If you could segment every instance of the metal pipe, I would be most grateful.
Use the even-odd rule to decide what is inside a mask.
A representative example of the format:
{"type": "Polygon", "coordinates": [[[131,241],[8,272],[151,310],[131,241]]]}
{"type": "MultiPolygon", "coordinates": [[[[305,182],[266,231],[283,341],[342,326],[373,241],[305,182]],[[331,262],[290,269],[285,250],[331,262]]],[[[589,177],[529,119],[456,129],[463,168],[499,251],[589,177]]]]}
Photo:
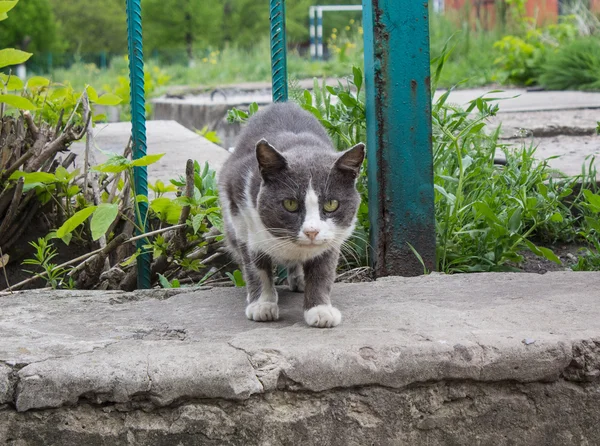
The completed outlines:
{"type": "Polygon", "coordinates": [[[315,40],[316,36],[315,21],[315,7],[310,5],[309,10],[309,24],[310,46],[310,51],[311,59],[316,59],[316,44],[315,40]]]}
{"type": "MultiPolygon", "coordinates": [[[[145,106],[143,50],[142,38],[141,5],[140,0],[126,0],[130,85],[133,160],[146,156],[146,129],[145,106]]],[[[142,239],[137,242],[137,247],[141,252],[136,259],[137,265],[137,287],[141,289],[151,288],[151,260],[149,252],[144,252],[143,246],[149,242],[142,239]]],[[[140,195],[147,197],[148,193],[147,176],[147,166],[134,166],[134,185],[136,197],[140,195]]],[[[148,204],[147,200],[137,201],[137,208],[136,217],[137,223],[136,234],[139,235],[147,232],[147,216],[148,204]]]]}
{"type": "Polygon", "coordinates": [[[317,59],[322,60],[323,58],[323,33],[322,20],[323,12],[321,8],[316,6],[317,20],[317,59]]]}
{"type": "Polygon", "coordinates": [[[435,266],[435,235],[431,111],[428,3],[395,0],[363,0],[363,12],[366,102],[369,208],[373,267],[377,277],[392,275],[416,275],[424,273],[424,265],[431,272],[435,266]],[[413,246],[425,262],[423,267],[409,246],[413,246]]]}
{"type": "Polygon", "coordinates": [[[272,81],[272,94],[274,102],[285,102],[288,98],[287,71],[287,53],[286,40],[285,17],[285,0],[270,0],[270,27],[271,59],[272,81]]]}

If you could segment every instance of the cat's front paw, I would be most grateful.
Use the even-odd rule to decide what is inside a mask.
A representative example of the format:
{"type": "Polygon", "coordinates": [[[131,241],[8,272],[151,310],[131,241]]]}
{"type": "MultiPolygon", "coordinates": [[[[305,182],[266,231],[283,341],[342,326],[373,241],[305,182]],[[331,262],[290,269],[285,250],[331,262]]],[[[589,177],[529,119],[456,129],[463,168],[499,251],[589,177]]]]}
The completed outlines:
{"type": "Polygon", "coordinates": [[[304,311],[304,316],[306,323],[310,326],[322,328],[331,328],[340,324],[342,317],[340,311],[331,305],[319,305],[304,311]]]}
{"type": "Polygon", "coordinates": [[[278,320],[279,316],[279,312],[277,303],[271,302],[255,302],[250,304],[246,308],[246,315],[248,319],[255,321],[274,321],[278,320]]]}

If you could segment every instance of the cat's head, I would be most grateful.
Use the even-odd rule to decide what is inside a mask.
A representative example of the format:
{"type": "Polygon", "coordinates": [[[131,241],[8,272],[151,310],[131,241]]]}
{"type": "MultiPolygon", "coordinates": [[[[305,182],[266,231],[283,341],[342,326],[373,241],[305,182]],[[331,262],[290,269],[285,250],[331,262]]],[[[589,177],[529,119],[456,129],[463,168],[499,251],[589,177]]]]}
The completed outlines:
{"type": "Polygon", "coordinates": [[[303,249],[310,253],[318,254],[333,247],[339,247],[353,232],[360,196],[356,189],[356,182],[365,154],[365,146],[361,143],[344,152],[338,153],[328,150],[294,150],[281,153],[264,139],[256,144],[256,153],[262,180],[257,202],[257,209],[264,225],[275,238],[288,240],[287,248],[303,249]]]}

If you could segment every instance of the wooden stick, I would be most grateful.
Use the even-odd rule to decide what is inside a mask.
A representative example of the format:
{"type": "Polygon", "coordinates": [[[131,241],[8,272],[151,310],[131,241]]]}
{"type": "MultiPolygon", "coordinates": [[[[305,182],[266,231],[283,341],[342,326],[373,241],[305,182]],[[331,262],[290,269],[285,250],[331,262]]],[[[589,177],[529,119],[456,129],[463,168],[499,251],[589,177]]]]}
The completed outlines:
{"type": "Polygon", "coordinates": [[[15,188],[15,191],[13,195],[13,198],[6,214],[0,225],[0,244],[2,240],[2,236],[8,228],[17,213],[17,210],[21,200],[24,183],[24,178],[20,177],[15,188]]]}

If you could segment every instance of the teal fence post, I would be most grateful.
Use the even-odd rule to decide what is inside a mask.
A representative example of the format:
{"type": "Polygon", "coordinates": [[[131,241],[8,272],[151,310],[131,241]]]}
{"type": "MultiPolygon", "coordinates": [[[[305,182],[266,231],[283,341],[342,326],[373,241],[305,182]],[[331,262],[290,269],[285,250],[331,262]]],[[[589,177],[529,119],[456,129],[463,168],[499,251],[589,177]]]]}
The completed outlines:
{"type": "Polygon", "coordinates": [[[285,16],[285,0],[270,0],[270,39],[271,59],[272,81],[272,96],[274,102],[285,102],[288,98],[287,69],[287,54],[286,39],[285,16]]]}
{"type": "MultiPolygon", "coordinates": [[[[133,160],[146,156],[146,130],[145,107],[144,76],[143,49],[142,45],[141,0],[126,0],[128,37],[128,45],[130,80],[130,88],[133,160]]],[[[148,244],[147,240],[142,240],[137,241],[137,248],[142,252],[137,258],[137,288],[142,289],[147,289],[151,287],[150,253],[144,251],[143,245],[148,244]]],[[[134,186],[136,195],[148,196],[147,177],[147,166],[134,166],[134,186]]],[[[147,232],[146,219],[148,207],[147,199],[136,203],[138,211],[136,215],[137,223],[136,235],[147,232]]]]}
{"type": "Polygon", "coordinates": [[[423,273],[423,267],[410,248],[410,243],[421,256],[430,272],[435,267],[435,230],[432,151],[428,3],[409,0],[363,0],[363,12],[367,132],[369,207],[371,231],[372,260],[376,276],[399,275],[411,276],[423,273]]]}

